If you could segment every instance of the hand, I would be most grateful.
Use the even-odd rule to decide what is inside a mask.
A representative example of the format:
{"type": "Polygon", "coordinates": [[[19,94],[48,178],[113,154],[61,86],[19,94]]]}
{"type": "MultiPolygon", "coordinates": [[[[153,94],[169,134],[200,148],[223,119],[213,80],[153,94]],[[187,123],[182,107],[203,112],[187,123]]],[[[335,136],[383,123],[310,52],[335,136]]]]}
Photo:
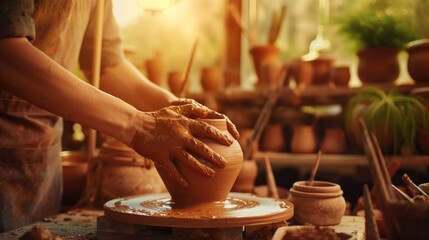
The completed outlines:
{"type": "MultiPolygon", "coordinates": [[[[172,102],[171,103],[172,106],[178,106],[187,104],[191,104],[201,109],[203,109],[204,113],[202,114],[205,116],[199,116],[199,118],[204,118],[221,119],[225,119],[227,122],[227,127],[230,134],[237,140],[238,140],[240,136],[238,131],[235,126],[226,115],[222,114],[210,109],[207,107],[199,103],[192,99],[184,98],[178,98],[178,99],[172,102]]],[[[194,118],[196,117],[192,117],[190,118],[194,118]]]]}
{"type": "Polygon", "coordinates": [[[201,107],[203,105],[189,104],[167,107],[158,111],[146,113],[142,112],[136,118],[134,124],[138,126],[130,146],[143,156],[153,160],[156,165],[165,169],[173,179],[183,187],[187,187],[189,184],[174,164],[174,160],[181,161],[207,176],[213,176],[215,173],[214,169],[198,161],[190,152],[197,154],[213,164],[222,168],[226,166],[227,162],[222,156],[212,150],[206,145],[195,137],[205,137],[214,139],[220,143],[228,146],[232,144],[232,139],[214,127],[204,122],[198,121],[191,118],[203,118],[209,115],[207,108],[201,107]]]}

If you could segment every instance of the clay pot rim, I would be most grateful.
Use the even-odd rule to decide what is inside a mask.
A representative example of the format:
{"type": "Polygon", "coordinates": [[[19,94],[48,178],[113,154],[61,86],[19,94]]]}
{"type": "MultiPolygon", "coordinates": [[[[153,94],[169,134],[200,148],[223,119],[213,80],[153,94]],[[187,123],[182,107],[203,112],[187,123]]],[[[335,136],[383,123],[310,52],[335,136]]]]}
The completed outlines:
{"type": "Polygon", "coordinates": [[[342,196],[342,191],[340,186],[338,184],[326,181],[314,181],[312,186],[307,185],[308,181],[299,181],[294,183],[292,188],[290,189],[295,191],[296,192],[308,193],[313,194],[324,194],[322,195],[328,194],[332,194],[330,193],[337,195],[340,193],[342,196]]]}
{"type": "Polygon", "coordinates": [[[357,51],[357,54],[359,57],[366,56],[370,55],[372,52],[376,52],[380,54],[398,54],[401,50],[401,49],[390,47],[369,47],[357,51]]]}
{"type": "Polygon", "coordinates": [[[429,47],[429,39],[417,39],[419,40],[415,40],[408,43],[406,47],[407,51],[407,52],[411,52],[419,49],[420,48],[425,48],[429,47]]]}
{"type": "Polygon", "coordinates": [[[340,190],[337,192],[320,193],[314,192],[305,192],[296,190],[292,188],[291,190],[290,188],[290,194],[296,197],[311,198],[311,199],[318,198],[334,198],[339,197],[343,195],[343,191],[341,190],[340,190]]]}

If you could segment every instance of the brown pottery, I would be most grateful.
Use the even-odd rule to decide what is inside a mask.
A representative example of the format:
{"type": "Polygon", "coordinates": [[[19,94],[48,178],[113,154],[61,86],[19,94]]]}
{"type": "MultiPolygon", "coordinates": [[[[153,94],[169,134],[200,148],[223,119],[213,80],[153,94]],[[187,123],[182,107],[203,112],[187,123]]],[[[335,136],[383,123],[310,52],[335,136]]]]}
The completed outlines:
{"type": "Polygon", "coordinates": [[[72,205],[76,204],[81,197],[83,197],[83,193],[85,189],[88,163],[87,162],[87,153],[82,151],[62,151],[61,154],[62,163],[63,179],[63,197],[62,202],[66,205],[72,205]]]}
{"type": "Polygon", "coordinates": [[[299,181],[294,183],[292,188],[290,190],[289,199],[294,205],[295,209],[294,220],[300,224],[310,224],[318,226],[323,226],[336,225],[340,223],[346,208],[346,203],[340,186],[334,183],[322,181],[314,181],[313,185],[309,186],[307,181],[299,181]]]}
{"type": "Polygon", "coordinates": [[[205,92],[216,92],[222,89],[224,82],[224,76],[221,68],[217,67],[206,67],[202,69],[201,74],[200,82],[202,87],[205,92]]]}
{"type": "Polygon", "coordinates": [[[250,160],[244,160],[240,171],[233,185],[232,190],[233,192],[254,193],[255,187],[255,181],[258,174],[258,166],[256,160],[252,159],[250,160]]]}
{"type": "Polygon", "coordinates": [[[261,137],[260,143],[260,147],[262,151],[267,151],[280,152],[284,149],[286,144],[285,139],[285,137],[283,133],[283,125],[281,124],[270,124],[268,125],[267,125],[261,137]]]}
{"type": "Polygon", "coordinates": [[[341,128],[337,128],[331,127],[333,128],[326,128],[324,132],[324,136],[321,145],[320,149],[325,153],[330,154],[342,154],[346,153],[348,149],[347,145],[347,141],[345,131],[341,128]]]}
{"type": "Polygon", "coordinates": [[[156,56],[152,58],[145,61],[145,65],[148,77],[149,80],[156,84],[160,86],[163,84],[165,75],[165,65],[163,59],[158,55],[156,55],[156,56]]]}
{"type": "Polygon", "coordinates": [[[323,84],[328,84],[332,76],[332,73],[334,60],[330,58],[317,58],[309,62],[312,64],[313,70],[313,75],[312,84],[318,85],[323,84]]]}
{"type": "Polygon", "coordinates": [[[250,52],[253,62],[255,71],[258,78],[258,84],[265,84],[262,68],[263,65],[273,61],[278,63],[280,56],[280,50],[274,45],[261,45],[257,46],[253,46],[251,49],[250,47],[250,52]]]}
{"type": "Polygon", "coordinates": [[[332,76],[332,82],[337,86],[342,86],[347,87],[349,83],[351,77],[350,68],[349,66],[339,66],[334,68],[332,76]]]}
{"type": "Polygon", "coordinates": [[[171,71],[168,73],[168,77],[167,80],[168,86],[171,92],[177,96],[180,92],[183,79],[182,80],[182,75],[183,75],[182,71],[171,71]]]}
{"type": "Polygon", "coordinates": [[[391,83],[395,81],[398,77],[400,72],[400,68],[398,58],[397,58],[399,51],[398,49],[390,48],[369,48],[361,50],[357,53],[359,59],[357,73],[362,83],[391,83]]]}
{"type": "MultiPolygon", "coordinates": [[[[223,156],[228,162],[227,166],[223,168],[212,166],[216,172],[213,177],[208,177],[199,172],[180,161],[175,162],[177,167],[189,184],[187,188],[182,187],[170,177],[170,175],[163,168],[157,167],[157,169],[161,177],[171,196],[172,200],[177,206],[184,205],[193,205],[203,203],[208,203],[218,201],[225,200],[233,185],[240,171],[243,161],[243,154],[238,141],[234,140],[232,145],[228,146],[218,143],[218,142],[208,138],[199,138],[199,140],[203,142],[214,151],[223,156]]],[[[233,139],[227,129],[226,121],[223,119],[200,119],[217,128],[221,131],[221,132],[228,135],[233,139]]],[[[201,162],[206,163],[205,159],[199,159],[201,162]]]]}
{"type": "Polygon", "coordinates": [[[421,83],[428,82],[429,80],[429,39],[421,39],[409,43],[407,47],[408,57],[407,66],[410,76],[414,79],[416,83],[421,83]]]}
{"type": "Polygon", "coordinates": [[[298,124],[292,126],[292,134],[290,150],[294,153],[313,153],[316,149],[317,145],[317,141],[313,125],[308,125],[298,124]]]}

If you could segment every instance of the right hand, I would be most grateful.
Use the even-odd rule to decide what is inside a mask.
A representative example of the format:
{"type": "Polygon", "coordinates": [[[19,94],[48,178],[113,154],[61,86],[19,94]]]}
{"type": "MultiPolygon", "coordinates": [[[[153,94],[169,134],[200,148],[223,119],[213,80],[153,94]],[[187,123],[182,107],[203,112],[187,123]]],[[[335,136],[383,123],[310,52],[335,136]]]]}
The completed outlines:
{"type": "Polygon", "coordinates": [[[207,116],[207,109],[193,104],[186,104],[182,105],[166,107],[158,111],[138,114],[134,123],[138,127],[131,143],[131,147],[143,156],[153,160],[156,165],[165,169],[173,179],[183,187],[187,187],[189,184],[177,168],[174,161],[181,161],[205,175],[210,177],[215,174],[214,169],[198,161],[190,152],[197,154],[213,164],[222,168],[226,166],[227,162],[222,156],[215,152],[202,142],[195,137],[202,137],[211,138],[225,145],[231,145],[233,140],[214,127],[204,122],[192,118],[203,118],[207,116]]]}

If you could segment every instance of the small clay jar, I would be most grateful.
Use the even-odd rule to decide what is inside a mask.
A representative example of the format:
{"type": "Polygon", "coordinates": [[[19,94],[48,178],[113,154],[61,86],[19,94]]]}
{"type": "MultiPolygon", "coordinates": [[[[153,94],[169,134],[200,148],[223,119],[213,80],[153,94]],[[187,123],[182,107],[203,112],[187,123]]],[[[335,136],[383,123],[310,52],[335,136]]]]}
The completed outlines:
{"type": "Polygon", "coordinates": [[[158,55],[153,58],[145,60],[145,65],[148,79],[154,83],[160,86],[163,84],[165,76],[165,65],[163,59],[158,55]]]}
{"type": "Polygon", "coordinates": [[[292,126],[292,134],[290,150],[293,153],[313,153],[316,149],[317,145],[317,141],[313,125],[309,124],[298,124],[292,126]]]}
{"type": "Polygon", "coordinates": [[[410,75],[415,81],[417,83],[424,83],[429,81],[429,39],[422,39],[410,42],[407,47],[408,56],[407,65],[408,71],[410,75]]]}
{"type": "Polygon", "coordinates": [[[334,68],[332,77],[332,81],[335,85],[336,86],[347,87],[349,83],[351,77],[350,68],[349,66],[339,66],[334,68]]]}
{"type": "MultiPolygon", "coordinates": [[[[156,167],[163,181],[167,188],[176,207],[185,207],[190,206],[194,207],[200,204],[213,203],[213,202],[225,200],[233,185],[239,173],[243,163],[243,154],[240,146],[237,140],[233,140],[233,142],[229,147],[209,138],[199,138],[199,140],[206,144],[211,149],[224,157],[229,163],[223,168],[212,165],[205,160],[197,157],[202,163],[207,164],[213,168],[216,172],[213,177],[209,177],[197,171],[181,161],[175,161],[176,166],[190,185],[186,188],[182,187],[175,181],[171,177],[167,171],[161,167],[156,167]]],[[[228,131],[225,119],[199,119],[215,127],[225,134],[230,136],[231,139],[234,139],[228,131]]]]}
{"type": "Polygon", "coordinates": [[[330,154],[341,154],[346,153],[348,149],[345,131],[341,128],[337,128],[331,127],[333,128],[326,128],[324,132],[324,136],[320,147],[320,150],[325,153],[330,154]]]}
{"type": "Polygon", "coordinates": [[[254,193],[255,187],[255,181],[258,174],[258,168],[256,160],[252,159],[250,160],[245,160],[243,161],[243,165],[236,180],[235,181],[231,191],[235,192],[254,193]]]}
{"type": "Polygon", "coordinates": [[[286,144],[285,141],[285,137],[283,133],[283,125],[281,124],[270,124],[268,125],[267,125],[261,137],[260,143],[260,147],[262,151],[267,151],[280,152],[284,149],[286,144]]]}
{"type": "Polygon", "coordinates": [[[364,49],[357,52],[358,58],[359,59],[357,73],[360,79],[363,84],[374,83],[391,83],[395,81],[398,77],[400,73],[400,67],[398,57],[399,50],[392,48],[367,48],[369,49],[364,49]]]}
{"type": "Polygon", "coordinates": [[[333,65],[334,60],[330,58],[317,58],[315,59],[310,61],[313,67],[313,75],[312,84],[318,85],[323,84],[328,84],[331,79],[332,75],[333,65]]]}
{"type": "Polygon", "coordinates": [[[205,92],[216,92],[222,89],[224,82],[224,76],[221,68],[217,67],[206,67],[202,69],[201,74],[200,82],[202,87],[205,92]]]}
{"type": "Polygon", "coordinates": [[[183,79],[182,78],[182,71],[169,71],[167,81],[170,91],[177,96],[180,92],[183,79]]]}
{"type": "Polygon", "coordinates": [[[340,186],[334,183],[322,181],[314,181],[311,186],[308,185],[308,181],[299,181],[294,183],[290,190],[289,199],[294,205],[294,220],[300,224],[310,224],[318,226],[323,226],[336,225],[340,223],[346,208],[346,203],[340,186]]]}
{"type": "Polygon", "coordinates": [[[278,61],[280,58],[280,50],[274,45],[260,45],[256,46],[253,46],[249,51],[252,58],[255,71],[258,78],[258,85],[262,85],[266,84],[263,74],[262,69],[262,67],[265,63],[273,61],[278,61]]]}

